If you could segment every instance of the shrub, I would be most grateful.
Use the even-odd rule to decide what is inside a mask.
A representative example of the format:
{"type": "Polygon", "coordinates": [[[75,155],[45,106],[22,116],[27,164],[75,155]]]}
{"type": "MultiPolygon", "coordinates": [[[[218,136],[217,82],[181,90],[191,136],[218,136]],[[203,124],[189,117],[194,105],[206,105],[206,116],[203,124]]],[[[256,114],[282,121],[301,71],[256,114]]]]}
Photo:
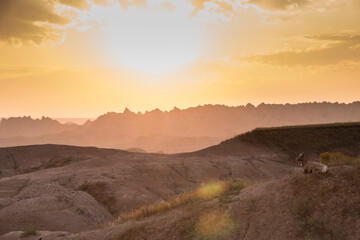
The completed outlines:
{"type": "Polygon", "coordinates": [[[104,182],[89,182],[85,181],[79,188],[79,190],[86,192],[94,197],[96,201],[106,207],[110,213],[114,213],[115,212],[114,205],[116,202],[116,198],[112,195],[111,195],[106,192],[107,186],[108,185],[104,182]]]}
{"type": "Polygon", "coordinates": [[[325,153],[320,154],[321,163],[328,165],[328,162],[329,164],[331,157],[329,156],[331,156],[329,152],[325,152],[325,153]]]}
{"type": "Polygon", "coordinates": [[[351,165],[355,164],[360,163],[360,159],[348,156],[340,152],[335,153],[331,153],[325,152],[320,155],[321,163],[323,163],[329,166],[347,165],[351,165]]]}
{"type": "Polygon", "coordinates": [[[27,231],[23,231],[20,236],[22,238],[26,238],[31,236],[35,236],[38,235],[37,231],[33,230],[25,230],[27,231]]]}

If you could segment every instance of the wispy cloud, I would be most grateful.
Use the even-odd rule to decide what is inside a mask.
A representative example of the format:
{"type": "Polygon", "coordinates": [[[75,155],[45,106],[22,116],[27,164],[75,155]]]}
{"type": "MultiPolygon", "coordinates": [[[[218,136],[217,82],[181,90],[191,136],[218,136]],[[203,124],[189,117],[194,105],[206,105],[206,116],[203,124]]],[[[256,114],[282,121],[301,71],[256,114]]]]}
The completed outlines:
{"type": "Polygon", "coordinates": [[[305,6],[310,4],[313,2],[310,0],[249,0],[248,3],[256,4],[257,5],[266,9],[275,10],[285,10],[291,8],[296,8],[305,6]]]}
{"type": "Polygon", "coordinates": [[[286,66],[317,66],[338,64],[345,61],[349,61],[356,62],[360,61],[360,34],[345,34],[342,33],[338,34],[325,34],[321,35],[305,36],[304,39],[318,42],[322,46],[315,48],[287,50],[271,53],[255,55],[245,57],[246,60],[255,61],[271,65],[286,66]]]}
{"type": "Polygon", "coordinates": [[[341,0],[337,1],[327,0],[312,1],[314,0],[188,0],[184,1],[170,0],[153,1],[147,0],[30,0],[0,0],[0,43],[9,43],[14,45],[31,44],[39,45],[52,40],[57,41],[63,39],[64,33],[67,28],[74,28],[83,30],[88,28],[89,23],[84,23],[79,15],[82,12],[89,11],[94,4],[108,5],[115,4],[119,4],[124,9],[131,7],[138,7],[150,9],[152,4],[155,2],[163,8],[172,11],[176,9],[179,4],[187,4],[194,9],[188,13],[190,18],[195,16],[204,19],[214,19],[231,20],[234,16],[243,14],[246,9],[251,8],[256,9],[258,15],[260,15],[264,23],[280,23],[296,16],[290,11],[297,9],[307,9],[310,11],[322,11],[322,9],[343,5],[349,6],[359,9],[360,5],[358,0],[341,0]]]}

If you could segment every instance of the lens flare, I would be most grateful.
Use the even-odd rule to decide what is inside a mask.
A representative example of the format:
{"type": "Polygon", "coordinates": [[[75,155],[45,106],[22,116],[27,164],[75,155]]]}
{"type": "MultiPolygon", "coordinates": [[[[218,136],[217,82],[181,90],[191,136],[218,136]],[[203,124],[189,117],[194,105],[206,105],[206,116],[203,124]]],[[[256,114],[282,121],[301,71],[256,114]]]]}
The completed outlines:
{"type": "Polygon", "coordinates": [[[197,192],[199,198],[204,199],[211,199],[215,197],[219,196],[227,189],[228,185],[224,182],[213,182],[215,183],[210,183],[206,184],[200,188],[197,192]]]}
{"type": "Polygon", "coordinates": [[[235,232],[236,228],[236,224],[232,217],[226,212],[217,210],[211,212],[203,214],[199,219],[195,226],[195,231],[197,239],[218,240],[223,239],[227,239],[231,234],[235,232]]]}

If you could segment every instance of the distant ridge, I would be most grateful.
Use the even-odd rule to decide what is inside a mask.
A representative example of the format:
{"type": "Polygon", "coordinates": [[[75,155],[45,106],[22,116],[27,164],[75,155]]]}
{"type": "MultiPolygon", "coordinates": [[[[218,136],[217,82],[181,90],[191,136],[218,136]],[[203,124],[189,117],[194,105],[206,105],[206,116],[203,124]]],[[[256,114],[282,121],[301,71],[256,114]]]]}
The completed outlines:
{"type": "Polygon", "coordinates": [[[128,149],[137,148],[149,152],[178,153],[196,151],[219,143],[224,140],[257,128],[317,124],[344,122],[360,122],[360,102],[348,103],[333,103],[323,102],[321,103],[277,104],[261,104],[257,106],[250,104],[243,106],[205,105],[183,109],[175,108],[170,111],[162,111],[158,109],[143,113],[135,113],[127,109],[122,113],[110,112],[100,116],[93,121],[89,120],[82,125],[64,124],[49,118],[35,119],[28,117],[22,117],[3,119],[0,123],[0,147],[39,144],[59,144],[85,146],[95,146],[105,148],[128,149]]]}

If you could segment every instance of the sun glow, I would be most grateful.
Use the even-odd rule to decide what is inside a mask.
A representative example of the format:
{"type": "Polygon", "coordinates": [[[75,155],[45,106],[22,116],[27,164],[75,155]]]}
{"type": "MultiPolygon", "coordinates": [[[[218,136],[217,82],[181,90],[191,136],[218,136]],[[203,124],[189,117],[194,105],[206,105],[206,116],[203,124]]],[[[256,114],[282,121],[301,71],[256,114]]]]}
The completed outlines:
{"type": "Polygon", "coordinates": [[[292,103],[317,101],[346,102],[359,101],[360,77],[360,27],[360,0],[319,1],[241,0],[84,0],[24,1],[0,0],[0,118],[20,115],[70,117],[95,117],[109,111],[122,111],[126,106],[133,111],[149,111],[153,109],[170,110],[175,106],[182,108],[207,104],[245,105],[249,102],[256,105],[262,103],[292,103]]]}
{"type": "Polygon", "coordinates": [[[105,23],[103,29],[107,39],[107,48],[114,64],[129,67],[138,70],[148,72],[161,72],[168,71],[195,60],[198,53],[198,45],[201,33],[201,27],[199,21],[195,18],[190,17],[191,8],[188,9],[185,5],[172,10],[165,9],[159,5],[147,6],[153,8],[151,12],[144,8],[130,7],[123,9],[118,3],[110,7],[102,6],[96,6],[95,11],[97,15],[102,15],[105,23]]]}

